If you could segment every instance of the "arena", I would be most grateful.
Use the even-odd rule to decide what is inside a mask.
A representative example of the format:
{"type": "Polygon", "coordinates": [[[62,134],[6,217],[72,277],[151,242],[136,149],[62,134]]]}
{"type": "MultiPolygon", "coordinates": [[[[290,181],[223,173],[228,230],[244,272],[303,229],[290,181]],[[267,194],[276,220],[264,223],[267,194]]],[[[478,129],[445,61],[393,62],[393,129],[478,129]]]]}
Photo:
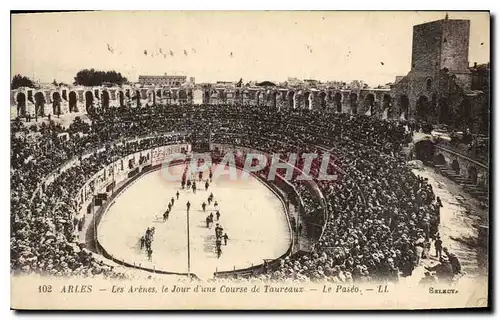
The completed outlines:
{"type": "Polygon", "coordinates": [[[334,110],[314,111],[305,109],[275,110],[263,107],[192,105],[176,106],[158,105],[153,107],[97,109],[81,118],[76,118],[66,127],[54,121],[27,129],[19,119],[12,123],[12,212],[11,265],[14,274],[29,273],[102,277],[132,277],[140,269],[142,277],[173,273],[182,277],[191,274],[200,278],[258,278],[270,281],[288,279],[301,281],[320,280],[343,283],[377,280],[418,282],[426,267],[430,269],[452,264],[454,271],[437,276],[449,282],[464,274],[459,261],[465,261],[464,270],[471,276],[487,272],[482,251],[487,247],[481,240],[481,224],[487,224],[487,214],[480,215],[480,202],[466,210],[455,198],[459,187],[443,190],[443,180],[434,175],[421,175],[409,165],[412,135],[427,130],[424,124],[381,119],[373,116],[339,113],[334,110]],[[188,159],[196,152],[205,152],[216,166],[226,155],[233,154],[236,168],[243,168],[246,154],[259,152],[264,155],[278,154],[293,172],[288,180],[286,168],[278,169],[275,180],[268,181],[269,163],[245,180],[218,179],[210,182],[209,172],[203,172],[200,182],[198,175],[186,174],[187,162],[174,163],[172,169],[183,172],[184,189],[179,181],[167,181],[162,166],[170,154],[183,152],[188,159]],[[318,179],[323,156],[329,153],[327,173],[336,176],[335,180],[318,179]],[[190,201],[190,271],[187,267],[187,201],[190,201]],[[207,229],[208,214],[216,212],[215,201],[221,214],[219,222],[214,218],[207,229]],[[473,224],[464,226],[462,221],[471,211],[478,215],[473,224]],[[316,153],[318,158],[308,164],[301,155],[316,153]],[[297,179],[304,171],[311,172],[312,180],[297,179]],[[141,234],[152,240],[141,249],[141,234]],[[175,202],[165,219],[164,213],[173,197],[175,202]],[[288,163],[291,152],[298,155],[298,161],[288,163]],[[214,223],[220,223],[224,230],[215,232],[214,223]],[[195,195],[190,183],[198,180],[195,195]],[[203,213],[202,204],[206,199],[207,205],[203,213]],[[208,204],[210,192],[215,196],[208,204]],[[35,132],[36,139],[27,138],[35,132]],[[229,237],[224,245],[224,234],[229,237]],[[58,138],[67,134],[69,139],[58,138]]]}

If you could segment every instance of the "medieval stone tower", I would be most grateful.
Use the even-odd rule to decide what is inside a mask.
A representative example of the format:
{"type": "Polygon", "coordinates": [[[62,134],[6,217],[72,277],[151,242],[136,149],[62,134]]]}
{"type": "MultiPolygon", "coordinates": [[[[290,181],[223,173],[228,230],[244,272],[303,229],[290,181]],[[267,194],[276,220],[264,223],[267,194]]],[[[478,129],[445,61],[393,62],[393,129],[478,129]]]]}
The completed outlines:
{"type": "Polygon", "coordinates": [[[414,26],[413,31],[412,60],[412,66],[411,71],[418,73],[424,73],[430,76],[437,74],[441,70],[446,69],[456,75],[466,89],[470,86],[470,74],[468,56],[469,48],[470,20],[451,20],[446,17],[445,19],[422,24],[414,26]]]}
{"type": "Polygon", "coordinates": [[[433,123],[458,124],[464,124],[464,119],[473,117],[473,98],[469,95],[472,79],[468,61],[470,26],[470,20],[461,20],[451,19],[447,16],[443,19],[413,26],[412,58],[411,69],[407,76],[395,84],[392,89],[392,94],[396,99],[397,111],[401,118],[423,120],[433,123]]]}

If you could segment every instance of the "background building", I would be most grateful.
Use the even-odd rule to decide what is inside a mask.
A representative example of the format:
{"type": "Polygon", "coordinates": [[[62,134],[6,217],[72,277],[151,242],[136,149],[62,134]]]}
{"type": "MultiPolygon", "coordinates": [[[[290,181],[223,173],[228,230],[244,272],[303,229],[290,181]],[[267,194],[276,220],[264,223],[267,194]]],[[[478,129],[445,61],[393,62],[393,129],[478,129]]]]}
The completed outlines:
{"type": "MultiPolygon", "coordinates": [[[[138,80],[139,84],[144,85],[154,85],[175,86],[179,86],[185,83],[187,79],[187,76],[171,75],[167,75],[166,72],[163,76],[149,75],[140,75],[138,80]]],[[[194,78],[190,78],[193,80],[194,82],[194,78]]]]}

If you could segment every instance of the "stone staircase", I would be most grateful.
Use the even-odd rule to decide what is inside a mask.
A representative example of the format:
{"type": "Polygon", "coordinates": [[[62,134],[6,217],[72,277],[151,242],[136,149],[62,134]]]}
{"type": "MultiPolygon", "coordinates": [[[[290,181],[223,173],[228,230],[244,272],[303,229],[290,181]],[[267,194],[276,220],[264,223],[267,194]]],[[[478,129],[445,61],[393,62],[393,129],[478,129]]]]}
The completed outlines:
{"type": "Polygon", "coordinates": [[[473,196],[477,199],[482,202],[488,202],[488,197],[489,193],[487,188],[479,186],[473,183],[472,179],[465,178],[456,173],[456,171],[444,165],[434,165],[434,168],[442,175],[452,180],[458,184],[467,192],[473,196]]]}

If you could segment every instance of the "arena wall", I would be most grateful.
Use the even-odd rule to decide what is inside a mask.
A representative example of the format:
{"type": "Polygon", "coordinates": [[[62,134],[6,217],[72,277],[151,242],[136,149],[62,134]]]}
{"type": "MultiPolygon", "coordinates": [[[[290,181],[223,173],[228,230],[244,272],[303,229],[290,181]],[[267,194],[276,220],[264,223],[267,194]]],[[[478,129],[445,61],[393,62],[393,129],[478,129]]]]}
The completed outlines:
{"type": "MultiPolygon", "coordinates": [[[[99,243],[96,231],[102,217],[109,208],[114,204],[114,200],[130,186],[136,181],[144,175],[153,171],[160,169],[164,162],[167,155],[175,153],[180,153],[182,149],[189,151],[191,150],[189,144],[173,144],[136,152],[126,156],[112,163],[92,176],[80,190],[75,200],[79,204],[92,202],[95,193],[111,193],[108,198],[98,210],[93,211],[93,217],[86,230],[80,231],[86,235],[85,240],[88,248],[108,259],[124,266],[154,273],[163,274],[173,274],[177,275],[188,276],[188,273],[178,273],[165,271],[161,271],[129,263],[110,254],[99,243]],[[130,168],[126,164],[133,159],[136,161],[142,156],[150,159],[137,166],[130,168]],[[110,170],[115,170],[114,174],[109,173],[110,170]],[[109,185],[113,185],[113,189],[109,190],[109,185]],[[120,170],[123,162],[123,170],[120,170]]],[[[289,255],[293,252],[295,246],[295,242],[288,214],[288,209],[282,196],[276,189],[278,187],[270,185],[261,177],[254,176],[258,179],[276,195],[282,203],[285,209],[291,240],[289,248],[283,255],[276,259],[251,268],[235,270],[224,272],[217,272],[216,277],[226,277],[247,274],[258,270],[262,271],[269,266],[275,265],[282,258],[289,255]]],[[[288,182],[282,179],[284,183],[289,184],[288,182]]],[[[102,150],[96,150],[95,152],[104,151],[102,150]]]]}

